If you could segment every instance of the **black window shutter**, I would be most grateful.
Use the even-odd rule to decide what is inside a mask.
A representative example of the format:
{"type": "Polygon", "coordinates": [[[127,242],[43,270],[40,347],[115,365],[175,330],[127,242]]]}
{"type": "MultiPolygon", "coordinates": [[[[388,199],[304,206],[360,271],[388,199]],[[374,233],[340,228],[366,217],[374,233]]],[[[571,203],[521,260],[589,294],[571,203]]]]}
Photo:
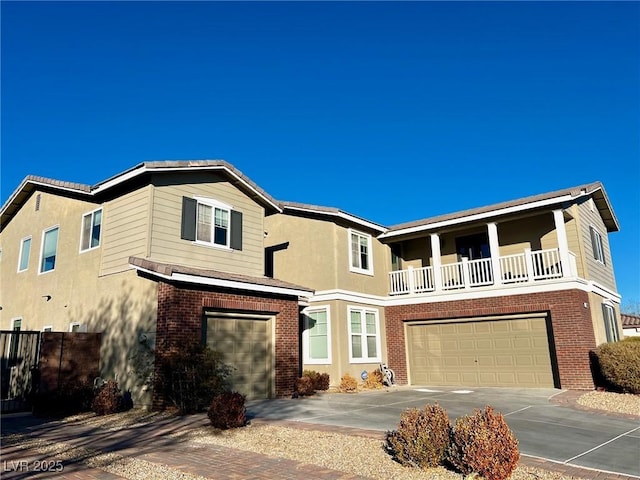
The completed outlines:
{"type": "Polygon", "coordinates": [[[231,210],[231,228],[230,247],[235,250],[242,250],[242,213],[237,211],[231,210]]]}
{"type": "Polygon", "coordinates": [[[181,234],[181,238],[186,240],[195,241],[196,239],[196,218],[197,200],[183,196],[182,207],[181,234]]]}

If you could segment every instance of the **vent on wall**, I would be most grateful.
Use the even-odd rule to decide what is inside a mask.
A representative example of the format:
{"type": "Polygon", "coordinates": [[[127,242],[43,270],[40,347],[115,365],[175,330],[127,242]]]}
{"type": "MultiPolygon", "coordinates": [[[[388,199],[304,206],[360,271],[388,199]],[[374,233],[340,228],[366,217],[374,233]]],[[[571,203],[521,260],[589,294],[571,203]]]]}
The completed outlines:
{"type": "Polygon", "coordinates": [[[36,197],[35,207],[35,211],[39,211],[40,207],[41,195],[39,192],[36,197]]]}

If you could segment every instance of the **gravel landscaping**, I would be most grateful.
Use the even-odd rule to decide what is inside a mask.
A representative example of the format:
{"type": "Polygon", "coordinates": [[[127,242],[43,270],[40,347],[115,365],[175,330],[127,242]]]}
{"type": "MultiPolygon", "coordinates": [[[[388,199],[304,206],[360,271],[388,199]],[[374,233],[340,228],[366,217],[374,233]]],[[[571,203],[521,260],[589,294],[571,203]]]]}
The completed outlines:
{"type": "MultiPolygon", "coordinates": [[[[382,440],[316,430],[293,428],[276,424],[258,423],[240,429],[221,431],[208,427],[180,433],[182,439],[200,445],[205,444],[229,447],[319,466],[374,479],[403,479],[462,480],[463,476],[441,467],[427,470],[418,470],[399,466],[384,450],[382,440]]],[[[132,458],[124,458],[113,453],[105,454],[60,443],[53,444],[19,435],[3,436],[2,444],[32,449],[49,455],[52,460],[66,460],[73,459],[129,479],[154,478],[173,480],[182,479],[187,480],[203,478],[172,469],[167,466],[132,458]]],[[[91,413],[66,418],[64,422],[72,422],[113,431],[127,429],[155,421],[169,414],[133,410],[125,413],[99,417],[91,413]]],[[[640,419],[640,396],[618,394],[607,392],[588,392],[578,398],[578,405],[610,412],[637,415],[640,419]]],[[[523,466],[519,466],[512,475],[511,480],[568,480],[577,478],[551,471],[523,466]]]]}

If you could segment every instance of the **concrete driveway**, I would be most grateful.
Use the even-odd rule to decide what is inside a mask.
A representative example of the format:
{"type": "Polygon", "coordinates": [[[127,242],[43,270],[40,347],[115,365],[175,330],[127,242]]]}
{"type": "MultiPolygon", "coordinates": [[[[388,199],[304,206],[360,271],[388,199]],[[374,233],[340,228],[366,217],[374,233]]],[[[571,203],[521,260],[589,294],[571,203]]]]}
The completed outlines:
{"type": "Polygon", "coordinates": [[[520,452],[525,455],[542,458],[570,466],[585,467],[607,472],[640,477],[640,421],[578,410],[551,403],[549,399],[563,391],[555,389],[455,388],[445,387],[394,387],[390,389],[353,394],[323,393],[300,399],[281,399],[252,402],[248,404],[248,415],[253,418],[284,420],[385,431],[396,429],[403,409],[415,407],[420,408],[427,404],[437,403],[446,409],[452,422],[458,417],[472,413],[474,408],[483,408],[489,404],[502,413],[519,442],[520,452]]]}

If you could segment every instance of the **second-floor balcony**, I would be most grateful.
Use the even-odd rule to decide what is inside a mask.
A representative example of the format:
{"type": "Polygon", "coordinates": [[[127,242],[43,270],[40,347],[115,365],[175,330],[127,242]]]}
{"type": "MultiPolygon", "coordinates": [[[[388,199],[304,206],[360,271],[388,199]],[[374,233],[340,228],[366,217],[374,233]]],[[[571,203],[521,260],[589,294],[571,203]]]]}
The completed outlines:
{"type": "Polygon", "coordinates": [[[416,268],[410,267],[404,270],[393,271],[389,273],[390,287],[390,295],[418,294],[439,291],[444,291],[493,286],[499,287],[503,285],[538,282],[566,277],[572,277],[576,275],[576,263],[575,256],[572,252],[568,252],[568,264],[563,267],[559,248],[533,251],[527,248],[523,253],[498,257],[496,262],[491,258],[486,258],[471,260],[464,258],[459,262],[447,264],[443,264],[437,268],[430,266],[416,268]]]}

